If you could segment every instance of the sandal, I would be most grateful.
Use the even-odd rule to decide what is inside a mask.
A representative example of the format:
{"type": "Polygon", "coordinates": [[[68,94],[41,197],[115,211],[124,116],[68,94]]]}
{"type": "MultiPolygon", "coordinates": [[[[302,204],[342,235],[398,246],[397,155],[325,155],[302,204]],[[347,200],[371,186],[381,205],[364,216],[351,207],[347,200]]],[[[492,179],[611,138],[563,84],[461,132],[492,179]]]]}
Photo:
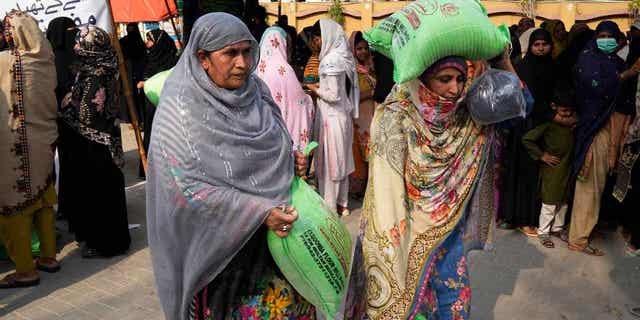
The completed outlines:
{"type": "Polygon", "coordinates": [[[546,248],[551,248],[549,249],[555,248],[555,244],[554,243],[550,238],[549,236],[541,236],[540,239],[540,243],[546,248]]]}
{"type": "Polygon", "coordinates": [[[40,257],[35,259],[36,268],[41,271],[49,273],[55,273],[61,270],[61,267],[59,263],[56,259],[50,258],[44,258],[40,257]]]}
{"type": "Polygon", "coordinates": [[[640,257],[640,249],[632,249],[630,245],[628,243],[625,247],[625,252],[627,256],[632,257],[640,257]]]}
{"type": "Polygon", "coordinates": [[[606,254],[601,250],[596,248],[590,247],[592,246],[587,245],[584,247],[576,245],[569,243],[568,245],[568,249],[572,251],[578,251],[586,254],[592,256],[603,256],[606,254]]]}
{"type": "Polygon", "coordinates": [[[39,285],[40,281],[40,277],[30,280],[19,280],[18,277],[19,277],[18,273],[13,273],[0,280],[0,289],[4,289],[23,288],[31,287],[39,285]]]}
{"type": "Polygon", "coordinates": [[[523,226],[525,227],[519,227],[518,230],[524,234],[529,237],[537,237],[537,231],[535,227],[523,226]]]}
{"type": "Polygon", "coordinates": [[[344,217],[346,217],[350,215],[350,212],[347,207],[338,206],[338,212],[339,216],[344,217]]]}
{"type": "Polygon", "coordinates": [[[509,223],[504,221],[500,221],[497,226],[499,229],[508,230],[513,229],[513,226],[509,223]]]}

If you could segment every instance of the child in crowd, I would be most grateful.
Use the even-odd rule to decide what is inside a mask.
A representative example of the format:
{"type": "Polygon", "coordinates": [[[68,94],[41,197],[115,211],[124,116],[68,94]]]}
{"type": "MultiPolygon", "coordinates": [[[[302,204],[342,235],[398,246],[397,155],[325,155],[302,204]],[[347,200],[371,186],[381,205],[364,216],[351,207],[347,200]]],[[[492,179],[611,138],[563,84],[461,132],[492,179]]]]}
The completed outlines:
{"type": "MultiPolygon", "coordinates": [[[[564,228],[565,217],[567,212],[570,193],[570,181],[573,158],[573,135],[571,127],[561,125],[553,121],[548,121],[527,132],[523,137],[522,141],[531,157],[541,162],[541,178],[540,193],[543,205],[540,212],[538,234],[541,244],[547,248],[555,248],[554,243],[549,235],[554,234],[562,239],[566,239],[564,228]]],[[[560,85],[555,87],[551,107],[560,117],[571,118],[575,116],[574,109],[574,91],[564,85],[560,85]]]]}

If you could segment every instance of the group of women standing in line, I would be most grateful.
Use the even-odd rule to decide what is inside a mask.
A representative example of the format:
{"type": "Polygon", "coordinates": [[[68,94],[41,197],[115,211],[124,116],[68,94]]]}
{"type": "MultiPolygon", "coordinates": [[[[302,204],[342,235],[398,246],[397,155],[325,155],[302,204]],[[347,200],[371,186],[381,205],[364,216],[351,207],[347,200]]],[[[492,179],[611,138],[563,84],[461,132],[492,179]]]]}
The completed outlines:
{"type": "MultiPolygon", "coordinates": [[[[529,157],[522,144],[522,135],[542,122],[551,121],[574,127],[575,143],[572,170],[573,182],[570,186],[573,202],[569,232],[557,234],[562,240],[567,241],[570,249],[593,255],[604,255],[603,251],[590,246],[589,239],[599,217],[605,184],[609,174],[614,173],[617,166],[621,148],[621,142],[625,135],[625,125],[635,113],[634,107],[638,70],[633,66],[638,53],[630,54],[626,64],[616,53],[621,32],[616,24],[610,21],[604,21],[598,25],[594,33],[586,26],[574,27],[568,37],[571,41],[567,42],[563,32],[565,26],[554,23],[547,23],[546,28],[532,31],[526,56],[516,67],[518,74],[532,93],[535,103],[531,116],[510,128],[506,134],[501,173],[502,187],[500,214],[504,227],[519,227],[526,235],[537,236],[535,228],[540,210],[538,162],[529,157]],[[563,82],[577,93],[575,105],[578,119],[560,119],[550,107],[554,87],[563,82]]],[[[636,46],[638,39],[632,37],[630,47],[636,46]]]]}
{"type": "MultiPolygon", "coordinates": [[[[58,204],[58,213],[68,220],[70,229],[82,247],[81,253],[84,258],[107,257],[121,254],[127,251],[130,245],[124,179],[122,171],[123,159],[119,120],[119,108],[120,78],[117,59],[110,34],[94,26],[77,27],[70,18],[62,17],[51,21],[45,38],[35,19],[26,13],[14,9],[3,21],[3,35],[0,47],[0,63],[7,72],[2,72],[0,102],[9,112],[2,112],[4,124],[0,141],[0,149],[9,160],[2,162],[1,169],[8,178],[2,180],[2,211],[0,215],[0,235],[10,257],[16,265],[16,272],[0,280],[0,288],[26,287],[39,284],[37,270],[56,273],[61,268],[56,258],[56,250],[53,205],[58,204]],[[34,263],[31,251],[31,225],[34,224],[40,241],[40,253],[34,263]],[[57,149],[59,155],[60,171],[57,177],[54,171],[54,154],[57,149]],[[56,195],[55,181],[59,188],[56,195]]],[[[166,44],[167,34],[162,31],[151,31],[148,36],[149,54],[154,56],[158,72],[170,67],[177,60],[175,46],[173,52],[166,44]],[[162,57],[165,53],[174,57],[162,57]]]]}

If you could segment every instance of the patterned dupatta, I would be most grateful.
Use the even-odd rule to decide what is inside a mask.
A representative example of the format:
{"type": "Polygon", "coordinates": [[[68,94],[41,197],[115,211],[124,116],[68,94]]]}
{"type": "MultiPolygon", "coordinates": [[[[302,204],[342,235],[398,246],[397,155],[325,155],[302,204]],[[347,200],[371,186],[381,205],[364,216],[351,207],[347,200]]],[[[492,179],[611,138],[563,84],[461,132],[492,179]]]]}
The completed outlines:
{"type": "MultiPolygon", "coordinates": [[[[367,272],[367,315],[372,319],[412,319],[427,316],[437,308],[432,306],[435,294],[430,283],[443,275],[456,274],[466,277],[466,266],[462,246],[468,241],[487,240],[489,235],[466,234],[468,231],[489,233],[491,229],[480,225],[478,221],[491,219],[494,210],[485,208],[485,202],[493,206],[493,177],[485,175],[486,168],[491,165],[491,129],[476,126],[459,101],[453,102],[434,95],[418,79],[394,87],[386,102],[378,108],[372,126],[372,154],[370,160],[370,179],[363,210],[362,225],[363,230],[362,241],[364,266],[355,266],[367,272]],[[450,263],[441,263],[447,251],[458,252],[457,270],[449,270],[450,263]],[[466,226],[466,220],[472,220],[475,224],[471,229],[466,226]],[[485,213],[484,220],[474,216],[481,212],[485,213]],[[484,191],[482,196],[474,197],[480,190],[484,191]]],[[[460,315],[468,312],[469,289],[462,280],[450,290],[461,297],[453,311],[460,315]]]]}
{"type": "Polygon", "coordinates": [[[278,27],[271,27],[265,31],[260,44],[260,61],[256,71],[256,75],[265,82],[270,90],[271,94],[281,111],[292,140],[294,150],[302,151],[310,141],[314,109],[311,97],[304,92],[298,80],[294,71],[287,61],[287,51],[286,32],[282,29],[278,27]]]}
{"type": "Polygon", "coordinates": [[[34,18],[24,12],[13,10],[5,17],[4,36],[7,41],[8,50],[0,52],[0,115],[0,152],[2,159],[0,163],[0,174],[3,178],[0,182],[0,215],[12,215],[18,213],[40,199],[53,179],[53,147],[57,137],[56,113],[57,107],[54,91],[56,84],[56,75],[52,49],[34,18]]]}

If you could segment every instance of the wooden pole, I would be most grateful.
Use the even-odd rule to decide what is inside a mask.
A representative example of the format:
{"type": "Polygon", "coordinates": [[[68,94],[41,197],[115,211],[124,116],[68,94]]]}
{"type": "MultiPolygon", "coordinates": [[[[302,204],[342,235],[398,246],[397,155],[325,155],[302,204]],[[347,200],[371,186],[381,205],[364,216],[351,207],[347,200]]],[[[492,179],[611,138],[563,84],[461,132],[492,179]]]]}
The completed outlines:
{"type": "MultiPolygon", "coordinates": [[[[180,34],[179,34],[174,20],[174,16],[172,14],[171,16],[171,11],[168,0],[164,0],[165,5],[168,13],[169,13],[170,17],[170,20],[175,34],[178,42],[180,45],[181,49],[184,49],[184,46],[181,40],[180,34]]],[[[176,7],[177,9],[177,5],[176,3],[176,7]]]]}
{"type": "Polygon", "coordinates": [[[125,65],[124,58],[117,34],[117,27],[113,16],[113,12],[110,0],[106,0],[110,14],[112,26],[114,33],[112,40],[117,54],[120,77],[121,79],[125,97],[127,102],[128,109],[137,144],[140,157],[145,175],[147,172],[147,162],[146,153],[144,149],[143,142],[135,105],[132,94],[131,86],[125,65]]]}

